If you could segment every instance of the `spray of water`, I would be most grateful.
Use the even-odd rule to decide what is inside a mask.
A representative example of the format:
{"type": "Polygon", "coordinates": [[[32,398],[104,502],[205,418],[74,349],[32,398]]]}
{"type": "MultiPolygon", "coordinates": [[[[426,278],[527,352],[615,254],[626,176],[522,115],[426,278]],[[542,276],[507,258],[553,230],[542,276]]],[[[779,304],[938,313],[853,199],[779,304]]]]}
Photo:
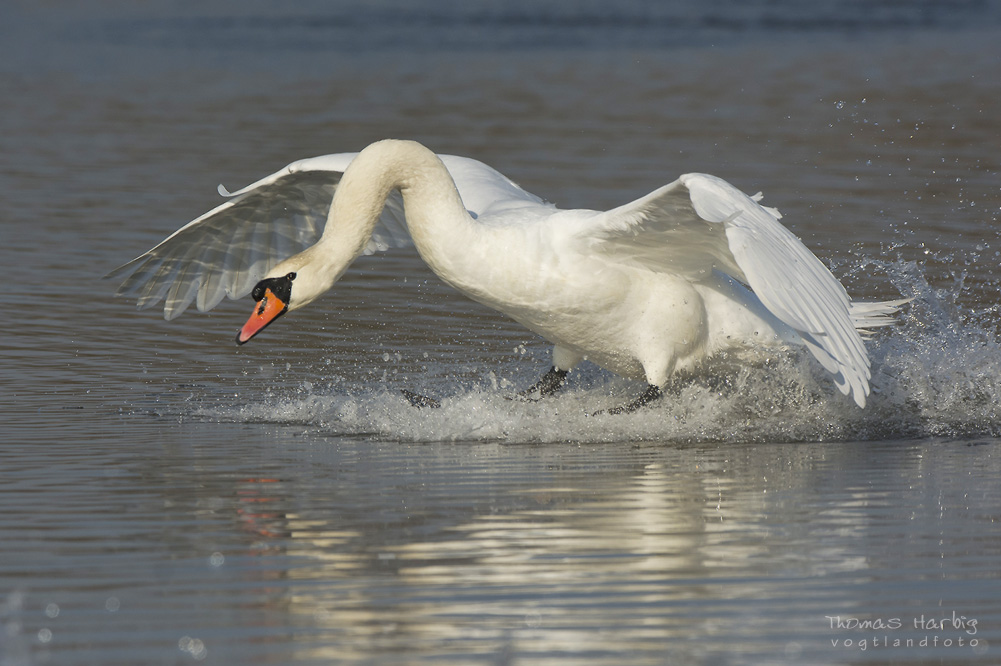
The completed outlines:
{"type": "Polygon", "coordinates": [[[698,376],[676,378],[663,399],[632,414],[592,414],[631,400],[643,387],[589,367],[575,372],[562,395],[538,401],[511,400],[516,388],[534,381],[521,364],[506,374],[494,367],[454,376],[441,367],[424,386],[412,387],[440,397],[440,409],[415,409],[393,386],[376,381],[363,387],[304,384],[283,394],[276,393],[259,402],[241,406],[200,406],[198,415],[212,419],[299,424],[322,434],[407,441],[468,441],[499,440],[515,442],[668,440],[681,442],[869,440],[917,437],[1001,436],[1001,341],[985,322],[984,312],[961,307],[958,298],[964,287],[961,273],[950,287],[932,287],[921,266],[913,262],[863,259],[850,269],[883,272],[900,293],[915,299],[901,311],[898,326],[879,331],[868,343],[872,364],[872,394],[864,411],[836,391],[824,371],[804,353],[779,353],[751,364],[725,357],[713,360],[698,376]]]}

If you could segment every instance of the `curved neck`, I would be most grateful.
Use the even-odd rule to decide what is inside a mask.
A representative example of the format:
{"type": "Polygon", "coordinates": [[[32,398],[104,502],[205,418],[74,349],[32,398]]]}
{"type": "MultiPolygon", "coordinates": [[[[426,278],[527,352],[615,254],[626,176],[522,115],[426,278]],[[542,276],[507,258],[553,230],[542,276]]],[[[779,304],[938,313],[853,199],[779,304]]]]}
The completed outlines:
{"type": "Polygon", "coordinates": [[[343,265],[338,274],[362,253],[382,212],[386,199],[394,189],[398,189],[403,197],[407,224],[417,250],[431,269],[440,275],[448,271],[472,229],[472,220],[465,208],[451,176],[442,162],[432,151],[413,141],[385,140],[370,145],[357,155],[347,168],[335,193],[324,232],[319,244],[331,243],[331,250],[343,265]]]}

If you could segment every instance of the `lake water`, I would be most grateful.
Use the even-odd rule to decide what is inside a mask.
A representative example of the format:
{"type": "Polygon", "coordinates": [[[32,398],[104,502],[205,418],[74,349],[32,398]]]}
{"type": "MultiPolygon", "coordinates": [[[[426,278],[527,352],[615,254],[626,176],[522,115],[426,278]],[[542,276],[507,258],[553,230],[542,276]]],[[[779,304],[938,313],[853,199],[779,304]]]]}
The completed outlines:
{"type": "Polygon", "coordinates": [[[168,7],[104,0],[87,4],[10,2],[0,18],[0,246],[4,309],[0,372],[0,664],[807,664],[1001,664],[1001,319],[1000,10],[981,2],[563,2],[173,3],[168,7]],[[447,289],[407,250],[361,259],[329,295],[238,349],[232,339],[250,311],[249,299],[165,322],[156,310],[138,311],[101,277],[218,202],[216,183],[235,189],[302,157],[358,149],[386,136],[417,139],[438,152],[475,156],[562,207],[606,208],[634,199],[690,170],[717,174],[783,211],[784,220],[860,299],[914,297],[895,326],[871,340],[874,394],[861,411],[805,356],[781,355],[749,369],[721,359],[701,378],[673,385],[666,400],[629,416],[585,416],[635,396],[641,387],[584,366],[563,396],[534,404],[504,399],[549,368],[548,345],[511,322],[447,289]],[[401,387],[441,396],[443,409],[416,411],[400,397],[401,387]]]}

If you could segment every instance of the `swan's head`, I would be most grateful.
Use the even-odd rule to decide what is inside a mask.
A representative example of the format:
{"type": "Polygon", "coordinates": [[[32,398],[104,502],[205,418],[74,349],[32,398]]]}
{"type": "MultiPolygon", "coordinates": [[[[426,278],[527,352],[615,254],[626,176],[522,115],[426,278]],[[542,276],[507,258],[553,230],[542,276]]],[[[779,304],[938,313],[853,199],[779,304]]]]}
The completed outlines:
{"type": "Polygon", "coordinates": [[[315,246],[276,265],[254,288],[251,294],[255,302],[254,310],[236,338],[238,344],[244,344],[276,319],[287,312],[306,306],[330,289],[347,266],[347,262],[333,266],[323,261],[322,253],[317,252],[315,246]]]}
{"type": "Polygon", "coordinates": [[[290,272],[282,276],[265,278],[253,288],[252,297],[255,301],[254,311],[239,332],[236,340],[241,346],[279,317],[291,309],[293,301],[293,285],[297,276],[297,272],[290,272]]]}

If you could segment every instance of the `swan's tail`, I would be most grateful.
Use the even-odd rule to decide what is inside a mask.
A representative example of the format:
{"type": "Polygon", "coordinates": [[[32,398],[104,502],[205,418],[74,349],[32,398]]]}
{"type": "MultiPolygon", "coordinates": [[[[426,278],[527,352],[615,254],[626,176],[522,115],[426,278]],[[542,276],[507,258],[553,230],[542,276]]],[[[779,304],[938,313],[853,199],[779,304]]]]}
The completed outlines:
{"type": "Polygon", "coordinates": [[[849,315],[855,328],[864,339],[869,337],[873,334],[869,329],[888,326],[896,323],[895,315],[901,306],[911,301],[912,297],[893,301],[873,302],[859,302],[851,303],[849,315]]]}

